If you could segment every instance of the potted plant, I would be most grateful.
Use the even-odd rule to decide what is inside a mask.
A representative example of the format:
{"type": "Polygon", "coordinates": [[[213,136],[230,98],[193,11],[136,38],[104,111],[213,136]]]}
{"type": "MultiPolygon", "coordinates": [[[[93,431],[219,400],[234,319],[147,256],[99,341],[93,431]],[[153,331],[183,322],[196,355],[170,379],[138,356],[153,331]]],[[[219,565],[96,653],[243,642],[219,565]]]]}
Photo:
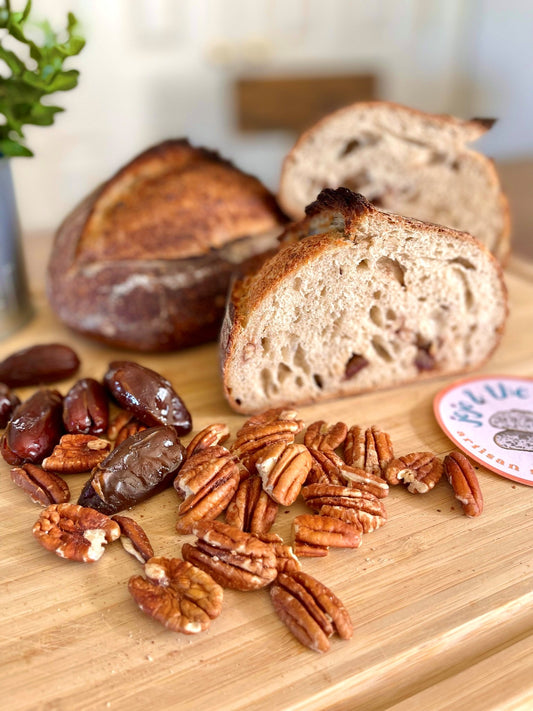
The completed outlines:
{"type": "Polygon", "coordinates": [[[63,108],[43,102],[44,98],[56,92],[73,89],[78,83],[79,72],[73,69],[64,70],[64,60],[80,53],[85,43],[78,31],[78,24],[74,15],[69,12],[64,37],[55,32],[47,21],[32,26],[29,21],[31,0],[19,11],[12,10],[10,0],[0,1],[0,337],[5,336],[29,318],[31,312],[21,254],[20,233],[11,173],[10,160],[14,157],[29,157],[34,155],[27,145],[23,129],[27,125],[47,126],[53,124],[56,115],[63,108]]]}

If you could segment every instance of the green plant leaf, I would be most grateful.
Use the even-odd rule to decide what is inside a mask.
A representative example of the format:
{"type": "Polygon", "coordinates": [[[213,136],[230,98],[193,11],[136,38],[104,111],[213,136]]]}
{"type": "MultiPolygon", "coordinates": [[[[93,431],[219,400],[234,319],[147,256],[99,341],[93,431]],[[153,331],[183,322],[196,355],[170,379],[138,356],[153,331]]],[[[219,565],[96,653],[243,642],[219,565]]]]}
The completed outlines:
{"type": "Polygon", "coordinates": [[[30,157],[34,154],[26,147],[22,145],[16,141],[9,139],[0,139],[0,156],[11,157],[30,157]]]}

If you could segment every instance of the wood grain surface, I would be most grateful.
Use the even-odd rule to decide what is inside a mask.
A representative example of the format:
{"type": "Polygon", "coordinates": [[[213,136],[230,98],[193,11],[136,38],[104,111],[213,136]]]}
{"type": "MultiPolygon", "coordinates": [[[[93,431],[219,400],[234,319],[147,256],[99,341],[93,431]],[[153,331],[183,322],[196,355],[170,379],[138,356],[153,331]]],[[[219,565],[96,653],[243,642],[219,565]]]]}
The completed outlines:
{"type": "MultiPolygon", "coordinates": [[[[8,465],[0,460],[0,590],[1,620],[0,685],[4,709],[60,711],[175,709],[195,711],[221,709],[365,709],[478,710],[533,708],[533,489],[510,481],[479,467],[478,472],[485,499],[485,512],[477,519],[466,518],[444,479],[430,494],[417,496],[394,488],[386,501],[389,520],[383,528],[366,536],[359,550],[332,550],[325,559],[303,559],[304,569],[324,582],[345,602],[356,628],[350,642],[333,638],[331,650],[322,656],[306,649],[293,638],[274,613],[267,592],[224,592],[223,611],[207,632],[192,637],[171,633],[139,610],[126,590],[129,577],[142,571],[140,565],[115,542],[96,564],[79,564],[60,559],[39,546],[30,532],[40,510],[10,480],[8,465]]],[[[193,414],[194,432],[212,422],[227,422],[234,434],[244,419],[230,411],[221,394],[216,346],[210,345],[175,354],[143,356],[113,350],[76,336],[62,327],[50,312],[40,285],[33,293],[37,316],[27,327],[0,344],[0,359],[22,346],[55,340],[73,345],[83,361],[79,375],[101,378],[113,357],[131,357],[165,374],[174,384],[193,414]]],[[[432,398],[452,380],[443,379],[300,409],[307,425],[317,419],[379,425],[391,434],[397,455],[427,449],[444,456],[453,446],[438,427],[432,413],[432,398]]],[[[491,361],[479,373],[533,375],[533,271],[523,263],[511,263],[506,272],[511,312],[503,343],[491,361]]],[[[177,556],[186,537],[174,533],[178,500],[173,490],[164,492],[128,513],[143,525],[158,555],[177,556]]],[[[291,519],[305,508],[301,501],[289,509],[281,507],[273,530],[290,541],[291,519]]],[[[71,475],[67,478],[75,501],[87,475],[71,475]]],[[[64,394],[73,381],[58,385],[64,394]]]]}

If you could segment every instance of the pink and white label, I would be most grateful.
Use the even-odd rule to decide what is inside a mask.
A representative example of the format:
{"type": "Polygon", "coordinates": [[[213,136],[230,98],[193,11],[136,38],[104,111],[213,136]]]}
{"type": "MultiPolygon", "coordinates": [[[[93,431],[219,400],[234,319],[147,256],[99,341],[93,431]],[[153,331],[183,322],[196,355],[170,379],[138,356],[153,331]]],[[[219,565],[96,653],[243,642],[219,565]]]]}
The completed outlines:
{"type": "Polygon", "coordinates": [[[508,376],[483,376],[470,378],[454,383],[439,393],[434,399],[434,412],[438,422],[445,433],[458,447],[483,466],[509,479],[533,486],[533,379],[508,376]]]}

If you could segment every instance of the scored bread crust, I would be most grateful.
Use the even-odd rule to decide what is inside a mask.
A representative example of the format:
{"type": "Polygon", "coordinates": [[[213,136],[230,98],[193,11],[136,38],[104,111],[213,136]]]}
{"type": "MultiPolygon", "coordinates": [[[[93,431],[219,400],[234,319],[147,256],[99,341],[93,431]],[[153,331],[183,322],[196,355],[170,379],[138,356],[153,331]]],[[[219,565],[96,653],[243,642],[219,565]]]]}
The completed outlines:
{"type": "Polygon", "coordinates": [[[299,405],[399,385],[421,379],[466,372],[484,364],[500,342],[507,314],[507,293],[500,264],[480,242],[466,233],[381,211],[361,196],[343,188],[322,191],[301,222],[290,225],[282,237],[283,247],[256,271],[235,283],[229,298],[220,337],[220,356],[224,393],[232,409],[248,414],[273,406],[299,405]]]}
{"type": "Polygon", "coordinates": [[[255,261],[277,247],[277,237],[287,221],[272,195],[258,179],[241,171],[214,151],[192,146],[185,138],[163,142],[143,152],[85,198],[66,218],[57,231],[49,260],[47,274],[47,293],[51,306],[59,318],[72,329],[112,345],[143,351],[159,351],[179,349],[217,338],[223,314],[227,287],[233,274],[245,272],[249,261],[255,261]]]}
{"type": "Polygon", "coordinates": [[[481,137],[495,122],[490,119],[465,120],[449,115],[428,113],[388,101],[370,101],[352,104],[329,114],[305,131],[285,158],[282,166],[278,196],[281,207],[292,219],[302,219],[305,206],[313,200],[322,188],[348,187],[363,194],[378,206],[395,213],[437,223],[474,234],[505,264],[509,256],[511,226],[509,205],[493,162],[483,154],[471,149],[467,145],[481,137]]]}

